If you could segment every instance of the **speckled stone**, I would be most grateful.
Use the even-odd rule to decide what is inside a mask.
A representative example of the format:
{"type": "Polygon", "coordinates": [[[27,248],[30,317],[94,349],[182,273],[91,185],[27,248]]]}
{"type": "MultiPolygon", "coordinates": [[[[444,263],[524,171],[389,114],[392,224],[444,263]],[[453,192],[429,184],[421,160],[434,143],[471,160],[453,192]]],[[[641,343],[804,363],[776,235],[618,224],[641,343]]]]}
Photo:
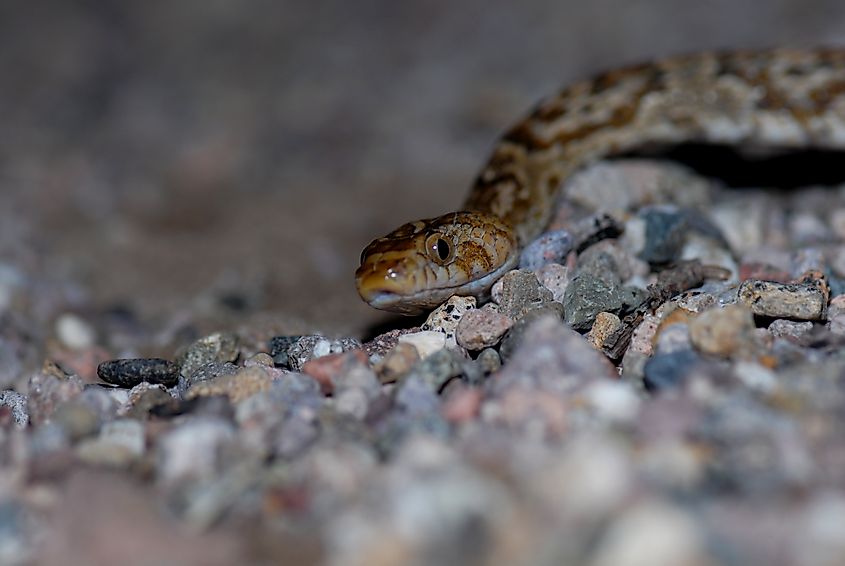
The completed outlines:
{"type": "Polygon", "coordinates": [[[572,249],[574,241],[572,235],[566,230],[552,230],[543,234],[525,247],[520,254],[519,269],[537,270],[550,263],[563,263],[566,257],[572,249]]]}
{"type": "Polygon", "coordinates": [[[770,334],[777,338],[786,338],[799,339],[804,336],[813,329],[813,323],[809,321],[799,322],[782,319],[776,319],[770,324],[767,329],[770,334]]]}
{"type": "Polygon", "coordinates": [[[816,282],[785,284],[756,280],[746,280],[740,287],[738,293],[738,300],[747,305],[754,314],[774,318],[786,318],[802,320],[823,320],[826,315],[827,301],[828,297],[823,283],[816,282]]]}
{"type": "Polygon", "coordinates": [[[189,376],[200,367],[213,362],[234,362],[239,354],[239,342],[237,336],[232,333],[214,333],[196,341],[186,348],[179,358],[182,375],[189,376]]]}
{"type": "Polygon", "coordinates": [[[15,425],[19,428],[23,428],[29,423],[29,415],[27,409],[27,396],[12,390],[0,391],[0,424],[6,420],[1,416],[3,412],[8,411],[15,425]]]}
{"type": "Polygon", "coordinates": [[[661,264],[667,263],[678,259],[684,244],[688,227],[685,216],[676,209],[652,207],[639,212],[645,223],[645,233],[646,237],[644,249],[640,253],[640,258],[650,263],[661,264]]]}
{"type": "Polygon", "coordinates": [[[122,407],[118,411],[119,415],[142,420],[150,417],[154,412],[161,411],[174,410],[178,404],[176,400],[165,387],[159,384],[151,384],[143,382],[129,391],[129,397],[122,407]]]}
{"type": "Polygon", "coordinates": [[[444,303],[431,312],[424,324],[420,327],[422,331],[434,331],[441,332],[447,336],[447,343],[454,343],[455,333],[461,319],[468,313],[475,310],[477,302],[475,297],[468,297],[452,296],[444,303]]]}
{"type": "Polygon", "coordinates": [[[599,350],[603,350],[614,343],[619,334],[622,329],[622,323],[618,316],[612,313],[601,312],[596,315],[595,320],[591,329],[587,336],[587,338],[594,347],[599,350]]]}
{"type": "Polygon", "coordinates": [[[476,351],[496,345],[513,324],[512,319],[491,308],[486,307],[466,313],[457,326],[455,337],[458,345],[472,351],[476,351]]]}
{"type": "Polygon", "coordinates": [[[305,363],[310,360],[331,354],[335,354],[355,349],[361,348],[361,344],[358,340],[351,338],[346,338],[330,339],[320,335],[311,335],[302,337],[293,344],[288,350],[289,366],[293,371],[301,371],[305,363]]]}
{"type": "Polygon", "coordinates": [[[570,270],[563,265],[555,263],[550,263],[535,271],[538,281],[551,292],[553,300],[562,303],[565,292],[570,279],[570,270]]]}
{"type": "Polygon", "coordinates": [[[290,363],[288,353],[289,349],[303,336],[297,335],[291,336],[275,336],[269,340],[268,345],[269,354],[273,359],[275,366],[286,369],[290,369],[290,363]]]}
{"type": "Polygon", "coordinates": [[[504,275],[497,283],[501,287],[493,290],[493,297],[499,306],[499,313],[513,320],[517,320],[526,312],[552,301],[552,293],[540,284],[533,271],[523,270],[512,270],[504,275]]]}
{"type": "Polygon", "coordinates": [[[410,380],[418,380],[425,384],[434,391],[440,391],[447,382],[454,378],[458,378],[471,385],[479,383],[484,378],[481,369],[475,364],[454,350],[446,348],[434,353],[416,364],[406,376],[403,381],[410,380]]]}
{"type": "Polygon", "coordinates": [[[324,356],[310,360],[303,365],[302,373],[310,376],[318,382],[324,394],[329,394],[334,392],[336,379],[343,379],[349,371],[358,366],[368,367],[368,357],[362,349],[353,349],[345,352],[324,356]]]}
{"type": "Polygon", "coordinates": [[[126,388],[131,388],[142,382],[161,384],[169,387],[175,385],[178,381],[180,373],[180,366],[171,361],[159,358],[139,358],[135,359],[125,359],[113,360],[101,363],[97,369],[97,374],[104,382],[126,388]]]}
{"type": "Polygon", "coordinates": [[[623,315],[633,309],[645,300],[645,292],[631,287],[622,287],[592,275],[584,273],[578,275],[572,280],[567,288],[564,300],[565,320],[571,327],[577,330],[586,331],[591,328],[599,312],[607,312],[619,315],[623,315]]]}
{"type": "Polygon", "coordinates": [[[746,356],[754,355],[756,348],[756,329],[751,311],[745,305],[727,305],[723,308],[713,308],[701,314],[690,323],[690,338],[693,345],[700,352],[728,357],[736,355],[746,356]]]}

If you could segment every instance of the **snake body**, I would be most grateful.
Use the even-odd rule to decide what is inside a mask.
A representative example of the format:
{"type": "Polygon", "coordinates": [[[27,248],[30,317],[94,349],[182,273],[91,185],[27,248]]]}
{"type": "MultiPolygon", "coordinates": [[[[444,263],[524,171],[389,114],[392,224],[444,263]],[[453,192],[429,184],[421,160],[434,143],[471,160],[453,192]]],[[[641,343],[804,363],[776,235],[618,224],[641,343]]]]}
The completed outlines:
{"type": "Polygon", "coordinates": [[[670,58],[615,70],[574,84],[538,104],[532,112],[504,133],[473,185],[460,211],[404,225],[365,247],[355,278],[360,297],[376,308],[414,315],[437,306],[453,295],[485,296],[494,282],[517,264],[520,249],[541,233],[550,220],[556,194],[567,178],[587,163],[644,146],[698,142],[737,146],[845,149],[845,49],[774,49],[762,51],[709,52],[670,58]]]}

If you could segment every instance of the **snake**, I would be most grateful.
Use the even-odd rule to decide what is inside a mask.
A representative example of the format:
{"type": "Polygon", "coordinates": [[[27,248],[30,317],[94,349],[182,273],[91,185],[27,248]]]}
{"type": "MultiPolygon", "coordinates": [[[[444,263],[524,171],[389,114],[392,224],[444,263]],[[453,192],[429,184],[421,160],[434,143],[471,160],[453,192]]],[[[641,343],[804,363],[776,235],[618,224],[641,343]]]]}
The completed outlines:
{"type": "Polygon", "coordinates": [[[508,271],[518,266],[521,250],[541,233],[550,221],[558,194],[572,174],[592,162],[646,147],[698,143],[739,147],[836,150],[845,148],[845,47],[715,51],[673,56],[606,72],[567,87],[540,102],[526,116],[504,132],[476,178],[460,210],[432,218],[410,222],[371,242],[363,251],[354,277],[360,298],[377,309],[412,315],[434,309],[454,295],[487,299],[492,285],[508,271]]]}

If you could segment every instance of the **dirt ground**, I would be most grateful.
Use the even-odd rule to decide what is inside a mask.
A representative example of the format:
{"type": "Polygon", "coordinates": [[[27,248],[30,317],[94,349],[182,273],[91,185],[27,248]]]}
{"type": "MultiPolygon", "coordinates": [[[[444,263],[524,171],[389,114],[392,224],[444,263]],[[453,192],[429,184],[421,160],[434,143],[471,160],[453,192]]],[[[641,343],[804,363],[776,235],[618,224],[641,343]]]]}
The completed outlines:
{"type": "Polygon", "coordinates": [[[516,3],[485,0],[394,2],[388,0],[303,2],[152,1],[128,3],[54,0],[35,3],[6,3],[0,10],[0,103],[3,119],[0,144],[0,260],[30,273],[74,283],[81,299],[102,308],[129,308],[153,326],[180,311],[200,312],[215,300],[231,308],[226,324],[241,324],[260,316],[310,330],[359,335],[390,318],[367,307],[357,297],[351,280],[361,248],[372,238],[404,221],[456,208],[496,136],[540,96],[573,79],[606,68],[655,56],[700,49],[829,43],[845,38],[845,5],[835,1],[762,0],[750,2],[602,1],[586,2],[539,0],[516,3]]]}

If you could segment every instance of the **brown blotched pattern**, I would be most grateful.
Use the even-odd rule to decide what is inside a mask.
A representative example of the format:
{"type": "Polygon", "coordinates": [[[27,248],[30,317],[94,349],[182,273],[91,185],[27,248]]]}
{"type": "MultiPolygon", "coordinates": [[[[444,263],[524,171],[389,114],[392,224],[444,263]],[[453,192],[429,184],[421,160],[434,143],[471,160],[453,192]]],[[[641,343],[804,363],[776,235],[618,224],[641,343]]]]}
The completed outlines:
{"type": "MultiPolygon", "coordinates": [[[[712,52],[671,58],[612,71],[573,85],[541,103],[525,118],[506,132],[478,176],[464,204],[464,209],[485,214],[476,225],[483,226],[491,214],[512,230],[519,247],[526,245],[543,230],[550,218],[554,196],[565,179],[588,162],[646,145],[695,142],[792,148],[845,148],[845,49],[778,49],[763,51],[712,52]]],[[[456,294],[472,283],[474,294],[484,294],[495,279],[477,261],[489,255],[473,249],[471,257],[460,256],[460,238],[449,274],[456,294]]],[[[397,260],[412,253],[425,258],[425,250],[414,247],[419,244],[396,232],[367,246],[361,265],[372,263],[367,256],[374,251],[397,260]]],[[[414,304],[436,306],[448,296],[425,301],[426,289],[418,285],[405,291],[392,286],[392,301],[376,305],[361,293],[375,307],[404,311],[403,295],[413,296],[414,304]]],[[[436,270],[442,288],[442,266],[421,266],[427,279],[436,270]]],[[[474,215],[460,214],[463,227],[473,226],[474,215]]],[[[411,224],[422,229],[432,220],[411,224]]],[[[406,278],[419,283],[422,276],[406,278]]]]}

